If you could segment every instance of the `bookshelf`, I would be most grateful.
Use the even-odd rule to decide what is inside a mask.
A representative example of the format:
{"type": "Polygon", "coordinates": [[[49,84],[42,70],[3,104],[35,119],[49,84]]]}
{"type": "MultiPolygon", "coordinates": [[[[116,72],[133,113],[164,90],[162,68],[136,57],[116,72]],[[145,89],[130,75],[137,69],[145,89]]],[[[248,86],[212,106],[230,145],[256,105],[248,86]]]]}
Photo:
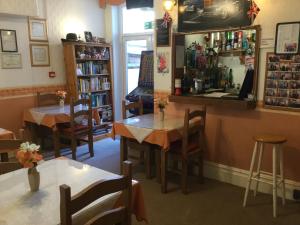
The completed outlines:
{"type": "Polygon", "coordinates": [[[112,58],[112,49],[111,45],[104,43],[67,42],[63,42],[64,54],[66,68],[68,91],[69,95],[76,99],[85,98],[91,98],[93,109],[97,111],[101,119],[98,126],[104,128],[110,125],[114,120],[113,97],[113,81],[112,58]]]}

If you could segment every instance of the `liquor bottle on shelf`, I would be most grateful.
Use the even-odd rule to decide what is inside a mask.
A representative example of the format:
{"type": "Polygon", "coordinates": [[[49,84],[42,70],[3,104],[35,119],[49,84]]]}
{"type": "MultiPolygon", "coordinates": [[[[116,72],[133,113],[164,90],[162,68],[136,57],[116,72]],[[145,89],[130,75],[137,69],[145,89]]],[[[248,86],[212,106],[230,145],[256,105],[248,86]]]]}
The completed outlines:
{"type": "Polygon", "coordinates": [[[243,33],[244,32],[240,31],[238,33],[238,47],[237,45],[238,49],[240,49],[242,48],[242,43],[243,33]]]}
{"type": "Polygon", "coordinates": [[[184,72],[182,80],[182,93],[184,94],[188,94],[190,91],[190,79],[187,73],[186,66],[184,66],[184,72]]]}
{"type": "Polygon", "coordinates": [[[229,88],[231,88],[233,87],[233,71],[230,67],[228,80],[229,86],[228,84],[229,88]]]}
{"type": "Polygon", "coordinates": [[[233,37],[234,35],[233,44],[233,49],[237,49],[238,47],[238,32],[234,32],[234,33],[233,37]]]}
{"type": "Polygon", "coordinates": [[[226,35],[226,51],[230,51],[232,46],[231,43],[232,45],[232,32],[227,32],[226,35]]]}
{"type": "Polygon", "coordinates": [[[226,50],[226,39],[225,32],[221,32],[221,42],[220,40],[221,46],[220,47],[222,52],[225,52],[226,50]]]}

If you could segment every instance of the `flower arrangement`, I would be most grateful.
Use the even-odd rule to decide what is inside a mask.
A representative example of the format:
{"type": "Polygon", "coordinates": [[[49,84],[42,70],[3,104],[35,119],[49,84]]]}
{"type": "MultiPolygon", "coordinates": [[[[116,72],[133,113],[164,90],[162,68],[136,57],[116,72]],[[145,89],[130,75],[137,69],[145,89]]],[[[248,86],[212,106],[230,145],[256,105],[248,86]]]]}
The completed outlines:
{"type": "Polygon", "coordinates": [[[163,111],[168,104],[168,100],[160,98],[156,100],[158,108],[161,110],[159,111],[163,111]]]}
{"type": "Polygon", "coordinates": [[[56,93],[57,97],[58,95],[59,100],[64,100],[66,97],[67,92],[62,90],[58,90],[56,93]]]}
{"type": "Polygon", "coordinates": [[[25,142],[21,144],[19,150],[16,155],[17,158],[20,163],[21,164],[22,164],[24,168],[31,168],[36,167],[38,162],[43,159],[42,155],[38,153],[40,146],[32,143],[31,145],[29,142],[25,142]]]}

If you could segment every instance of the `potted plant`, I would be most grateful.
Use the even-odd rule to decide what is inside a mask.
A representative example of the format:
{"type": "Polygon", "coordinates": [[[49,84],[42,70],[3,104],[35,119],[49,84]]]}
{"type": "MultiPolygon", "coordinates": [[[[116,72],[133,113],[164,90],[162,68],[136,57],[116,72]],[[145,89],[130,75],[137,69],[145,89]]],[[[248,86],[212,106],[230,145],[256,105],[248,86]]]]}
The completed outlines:
{"type": "Polygon", "coordinates": [[[164,119],[164,110],[167,105],[168,105],[168,101],[165,99],[160,98],[158,99],[157,100],[157,105],[159,109],[160,113],[160,120],[163,121],[164,119]]]}
{"type": "Polygon", "coordinates": [[[40,181],[40,177],[39,173],[36,168],[38,164],[38,162],[42,160],[43,158],[41,154],[39,154],[39,152],[40,146],[35,144],[30,144],[29,142],[25,142],[21,144],[16,156],[20,164],[22,164],[24,168],[28,168],[28,178],[31,191],[34,192],[38,190],[39,188],[40,181]]]}
{"type": "Polygon", "coordinates": [[[64,101],[66,97],[66,93],[67,95],[66,91],[60,90],[59,89],[56,93],[57,96],[59,100],[59,104],[62,108],[64,105],[64,101]]]}

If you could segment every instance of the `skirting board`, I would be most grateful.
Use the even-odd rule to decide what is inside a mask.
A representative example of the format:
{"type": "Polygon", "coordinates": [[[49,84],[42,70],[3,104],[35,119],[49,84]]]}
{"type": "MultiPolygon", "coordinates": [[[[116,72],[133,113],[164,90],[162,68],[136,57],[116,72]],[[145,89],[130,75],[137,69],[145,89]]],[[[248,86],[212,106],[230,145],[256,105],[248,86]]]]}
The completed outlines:
{"type": "MultiPolygon", "coordinates": [[[[249,173],[249,171],[228,166],[207,161],[205,161],[203,171],[204,169],[204,177],[216,180],[234,185],[241,187],[246,187],[247,182],[249,173]]],[[[285,179],[286,187],[286,198],[290,200],[294,200],[293,197],[293,189],[300,189],[300,183],[291,180],[285,179]]],[[[266,183],[260,182],[258,187],[258,191],[263,193],[272,194],[272,186],[266,183]]],[[[261,175],[261,179],[266,181],[270,181],[272,179],[272,175],[270,173],[266,173],[261,175]]],[[[278,190],[278,195],[281,196],[281,190],[278,190]]],[[[255,181],[252,181],[252,191],[255,181]]]]}

